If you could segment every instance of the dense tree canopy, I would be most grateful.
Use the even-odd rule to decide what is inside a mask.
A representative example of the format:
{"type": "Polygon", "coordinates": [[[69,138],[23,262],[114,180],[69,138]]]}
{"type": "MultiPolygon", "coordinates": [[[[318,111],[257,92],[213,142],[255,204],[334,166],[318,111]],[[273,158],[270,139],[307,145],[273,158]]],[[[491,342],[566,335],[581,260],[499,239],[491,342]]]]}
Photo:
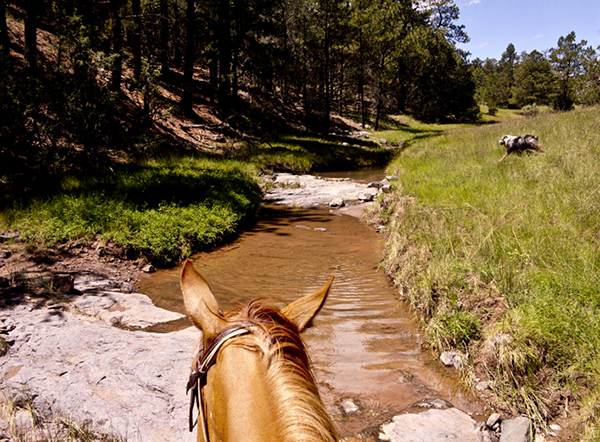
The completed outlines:
{"type": "MultiPolygon", "coordinates": [[[[90,68],[76,65],[99,62],[110,75],[109,89],[118,93],[128,68],[132,69],[136,88],[141,86],[142,59],[161,69],[163,82],[173,82],[178,78],[168,74],[181,72],[182,108],[191,113],[193,99],[191,86],[195,68],[208,72],[213,95],[225,115],[234,110],[240,89],[256,89],[303,108],[307,127],[327,127],[331,112],[369,112],[375,114],[375,125],[383,113],[426,106],[428,119],[440,120],[472,117],[471,112],[459,106],[471,107],[462,98],[440,108],[437,104],[407,105],[406,98],[425,82],[431,87],[445,89],[446,78],[439,78],[440,69],[423,70],[413,84],[406,73],[414,67],[421,69],[425,60],[415,60],[414,54],[409,57],[414,66],[404,66],[411,51],[433,60],[430,50],[441,50],[445,74],[468,84],[471,77],[469,70],[463,68],[464,59],[453,43],[469,41],[463,26],[455,25],[460,13],[453,0],[432,0],[415,3],[410,0],[343,1],[335,0],[33,0],[18,2],[4,0],[9,15],[25,22],[25,67],[33,72],[37,63],[36,30],[39,26],[56,35],[63,43],[75,70],[90,68]],[[418,47],[407,47],[411,41],[418,47]],[[420,38],[407,38],[412,33],[420,38]]],[[[6,32],[0,27],[0,41],[6,40],[6,32]]],[[[419,100],[428,100],[427,94],[420,94],[419,100]]],[[[0,8],[4,25],[4,8],[0,8]]]]}
{"type": "Polygon", "coordinates": [[[600,61],[599,56],[600,46],[597,51],[584,40],[577,42],[575,32],[571,32],[568,36],[558,39],[557,46],[544,53],[535,50],[528,54],[524,52],[517,57],[515,46],[510,44],[499,61],[491,59],[473,61],[474,75],[477,86],[477,97],[479,101],[493,108],[514,106],[519,107],[536,104],[541,105],[551,105],[558,110],[570,110],[574,104],[591,105],[600,103],[600,61]]]}
{"type": "Polygon", "coordinates": [[[277,0],[0,0],[0,189],[26,189],[35,185],[34,180],[61,169],[94,167],[104,159],[125,154],[146,152],[166,138],[157,137],[155,120],[167,110],[200,123],[209,123],[197,111],[202,104],[234,130],[259,135],[283,127],[328,132],[332,114],[359,117],[364,127],[378,127],[386,114],[405,112],[427,121],[469,121],[478,117],[473,76],[465,55],[454,46],[469,39],[462,26],[455,24],[460,12],[452,0],[277,0]],[[284,117],[274,117],[273,105],[282,103],[284,117]]]}
{"type": "Polygon", "coordinates": [[[554,79],[550,61],[541,53],[535,50],[528,54],[524,52],[520,57],[520,63],[515,66],[514,73],[514,84],[511,90],[512,96],[512,103],[520,107],[534,104],[545,105],[550,104],[550,99],[554,85],[554,79]]]}

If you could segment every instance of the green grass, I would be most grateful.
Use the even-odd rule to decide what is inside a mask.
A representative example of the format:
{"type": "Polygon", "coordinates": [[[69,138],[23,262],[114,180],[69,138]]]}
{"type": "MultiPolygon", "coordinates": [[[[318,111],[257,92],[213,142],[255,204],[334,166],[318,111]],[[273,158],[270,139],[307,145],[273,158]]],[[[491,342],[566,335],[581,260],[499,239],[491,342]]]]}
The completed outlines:
{"type": "Polygon", "coordinates": [[[105,168],[86,177],[65,176],[58,189],[55,182],[41,189],[45,196],[31,197],[13,195],[14,201],[0,210],[0,229],[18,231],[24,240],[41,248],[49,248],[73,239],[87,237],[91,242],[99,238],[120,245],[130,257],[143,255],[156,265],[169,265],[198,251],[209,249],[229,238],[255,215],[262,197],[259,185],[259,175],[262,170],[289,171],[300,173],[324,170],[344,170],[365,167],[381,167],[388,163],[393,152],[382,148],[375,141],[339,136],[297,136],[280,136],[263,143],[247,142],[238,145],[227,154],[233,159],[181,156],[121,167],[117,169],[105,168]]]}
{"type": "Polygon", "coordinates": [[[51,247],[69,240],[82,237],[99,238],[119,244],[131,254],[141,253],[157,265],[167,265],[200,250],[212,247],[235,232],[245,220],[254,216],[261,199],[261,192],[258,183],[258,171],[255,166],[233,161],[213,160],[205,158],[177,157],[117,170],[106,170],[103,174],[79,179],[69,177],[64,179],[62,191],[46,198],[33,200],[2,212],[3,227],[18,231],[26,241],[45,247],[51,247]]]}
{"type": "Polygon", "coordinates": [[[369,167],[383,167],[388,163],[394,152],[383,148],[375,141],[366,139],[360,139],[336,135],[309,136],[289,135],[281,135],[260,144],[246,143],[237,149],[234,157],[241,160],[260,164],[267,169],[297,173],[305,173],[317,171],[350,170],[369,167]]]}
{"type": "Polygon", "coordinates": [[[579,394],[574,378],[592,385],[600,380],[600,173],[600,108],[591,108],[560,114],[542,114],[538,117],[506,119],[504,123],[443,132],[416,140],[389,166],[388,173],[401,177],[393,195],[379,202],[381,214],[388,222],[385,265],[405,295],[429,325],[431,342],[440,350],[454,346],[481,360],[494,377],[499,392],[518,412],[536,412],[540,422],[565,406],[565,400],[579,394]],[[546,152],[530,156],[510,156],[498,163],[505,150],[497,142],[505,134],[519,135],[526,133],[538,134],[546,152]],[[481,324],[462,313],[463,308],[476,315],[481,324]]]}
{"type": "MultiPolygon", "coordinates": [[[[408,115],[399,115],[386,117],[385,128],[374,133],[375,136],[386,139],[389,144],[400,146],[405,150],[414,144],[422,141],[431,139],[454,131],[490,125],[525,119],[523,113],[520,109],[498,109],[496,115],[489,115],[487,106],[481,106],[480,110],[481,114],[481,119],[477,122],[465,124],[447,124],[425,123],[419,121],[408,115]]],[[[541,105],[540,112],[549,112],[549,108],[541,105]]]]}
{"type": "Polygon", "coordinates": [[[404,150],[414,143],[418,141],[437,137],[446,132],[472,126],[465,124],[446,124],[424,123],[417,120],[409,116],[403,115],[399,116],[391,116],[387,122],[386,129],[375,132],[375,136],[383,138],[393,145],[400,145],[404,150]]]}

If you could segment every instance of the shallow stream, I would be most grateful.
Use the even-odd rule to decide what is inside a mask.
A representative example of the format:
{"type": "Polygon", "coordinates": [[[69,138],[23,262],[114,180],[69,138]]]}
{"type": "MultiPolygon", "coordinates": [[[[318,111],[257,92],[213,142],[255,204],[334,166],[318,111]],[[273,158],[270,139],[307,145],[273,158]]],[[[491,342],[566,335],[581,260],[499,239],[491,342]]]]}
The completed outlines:
{"type": "MultiPolygon", "coordinates": [[[[263,209],[260,221],[231,245],[194,257],[195,266],[206,278],[224,310],[237,306],[259,296],[273,296],[288,302],[318,289],[333,275],[335,279],[325,305],[304,335],[324,400],[344,436],[349,436],[385,418],[388,413],[405,410],[423,399],[440,398],[477,418],[483,410],[481,404],[459,388],[457,373],[441,364],[423,345],[422,335],[413,314],[407,305],[397,300],[397,295],[389,280],[378,266],[382,256],[382,245],[377,233],[362,220],[327,210],[311,210],[269,206],[263,209]],[[362,409],[362,414],[343,413],[336,404],[348,397],[362,409]]],[[[185,313],[179,287],[179,267],[145,276],[142,282],[141,292],[149,295],[159,307],[185,313]]],[[[168,331],[189,326],[191,322],[185,320],[154,331],[168,331]]]]}

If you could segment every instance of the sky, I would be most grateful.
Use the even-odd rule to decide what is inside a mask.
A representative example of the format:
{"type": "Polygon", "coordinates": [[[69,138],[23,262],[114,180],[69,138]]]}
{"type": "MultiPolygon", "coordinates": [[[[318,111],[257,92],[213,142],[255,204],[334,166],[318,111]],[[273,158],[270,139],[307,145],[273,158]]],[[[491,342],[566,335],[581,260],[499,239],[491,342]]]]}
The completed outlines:
{"type": "Polygon", "coordinates": [[[600,46],[600,0],[454,0],[460,11],[460,17],[456,24],[465,24],[465,29],[470,38],[470,42],[466,44],[459,44],[458,47],[471,53],[470,59],[481,58],[479,59],[494,58],[499,60],[509,44],[514,44],[517,54],[537,50],[541,52],[548,49],[556,48],[559,38],[575,30],[577,43],[584,39],[596,49],[600,46]]]}

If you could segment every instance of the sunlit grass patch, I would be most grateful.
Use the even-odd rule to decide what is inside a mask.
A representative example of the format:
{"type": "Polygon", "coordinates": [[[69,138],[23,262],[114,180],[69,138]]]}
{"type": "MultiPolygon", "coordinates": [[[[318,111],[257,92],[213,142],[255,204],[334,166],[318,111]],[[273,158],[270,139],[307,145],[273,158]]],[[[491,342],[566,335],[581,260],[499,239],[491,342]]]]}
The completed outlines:
{"type": "Polygon", "coordinates": [[[401,177],[392,196],[380,201],[382,214],[388,221],[385,265],[400,287],[403,295],[418,310],[428,326],[431,342],[439,349],[464,348],[491,371],[502,397],[517,411],[530,413],[540,422],[566,408],[567,402],[579,394],[571,381],[575,375],[591,385],[599,381],[600,331],[600,140],[600,108],[591,108],[560,114],[543,114],[530,118],[514,118],[503,123],[441,133],[412,142],[388,168],[388,173],[401,177]],[[533,134],[539,136],[545,153],[519,157],[511,155],[499,163],[505,149],[497,141],[505,134],[533,134]],[[481,320],[479,329],[460,319],[466,310],[481,320]],[[469,330],[471,337],[463,337],[459,332],[469,330]]]}
{"type": "Polygon", "coordinates": [[[388,117],[388,123],[384,129],[374,132],[375,136],[386,139],[392,145],[396,145],[406,149],[413,144],[421,141],[433,139],[447,133],[487,125],[499,123],[503,121],[515,118],[523,118],[521,113],[511,110],[503,109],[493,116],[483,114],[480,120],[473,123],[448,123],[444,124],[434,123],[426,123],[419,121],[408,115],[394,115],[388,117]]]}
{"type": "Polygon", "coordinates": [[[129,251],[142,254],[157,264],[165,265],[208,247],[212,247],[236,231],[244,220],[253,217],[261,200],[261,192],[257,183],[257,171],[254,166],[237,162],[188,157],[166,159],[115,171],[109,169],[102,175],[80,178],[71,177],[65,180],[62,192],[44,199],[35,200],[3,212],[4,225],[20,232],[24,240],[47,247],[82,237],[94,238],[99,237],[116,243],[129,251]]]}
{"type": "Polygon", "coordinates": [[[308,135],[280,135],[274,138],[261,143],[249,142],[238,147],[234,157],[245,161],[256,162],[264,168],[276,171],[283,171],[297,173],[305,173],[319,171],[352,170],[358,168],[375,167],[382,167],[388,163],[393,154],[390,150],[382,148],[379,143],[373,140],[340,135],[324,135],[320,136],[308,135]]]}

